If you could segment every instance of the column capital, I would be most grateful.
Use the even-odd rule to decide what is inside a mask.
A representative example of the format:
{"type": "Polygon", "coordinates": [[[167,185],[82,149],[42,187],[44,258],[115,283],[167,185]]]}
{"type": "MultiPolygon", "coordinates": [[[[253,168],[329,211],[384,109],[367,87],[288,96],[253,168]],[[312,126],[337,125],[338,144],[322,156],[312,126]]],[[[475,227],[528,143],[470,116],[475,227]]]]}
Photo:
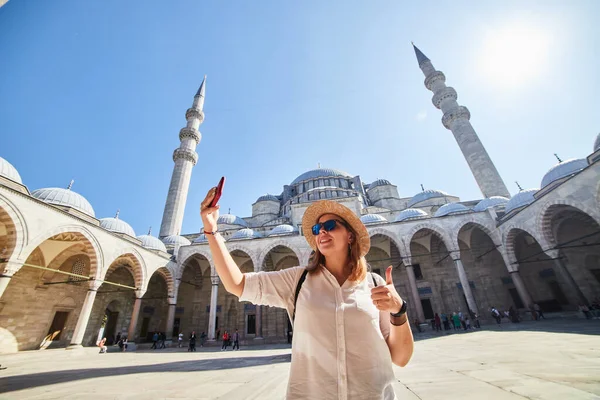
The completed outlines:
{"type": "Polygon", "coordinates": [[[169,297],[168,300],[169,306],[176,306],[177,304],[177,299],[174,297],[169,297]]]}
{"type": "Polygon", "coordinates": [[[546,249],[548,250],[544,250],[544,253],[550,257],[554,259],[556,259],[560,258],[560,251],[557,249],[546,249]]]}
{"type": "Polygon", "coordinates": [[[211,281],[212,285],[216,286],[220,283],[220,279],[218,275],[214,275],[216,276],[211,276],[211,281]]]}

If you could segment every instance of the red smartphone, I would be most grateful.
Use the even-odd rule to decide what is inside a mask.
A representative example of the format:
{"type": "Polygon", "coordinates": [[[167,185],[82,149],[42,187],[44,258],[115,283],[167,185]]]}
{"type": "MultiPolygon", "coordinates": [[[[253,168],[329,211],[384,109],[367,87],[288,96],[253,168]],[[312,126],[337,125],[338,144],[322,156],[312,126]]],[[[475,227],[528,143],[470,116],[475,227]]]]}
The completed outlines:
{"type": "Polygon", "coordinates": [[[214,197],[209,206],[210,207],[215,207],[217,204],[222,194],[222,192],[225,182],[226,178],[223,176],[220,180],[216,188],[216,192],[214,197]]]}

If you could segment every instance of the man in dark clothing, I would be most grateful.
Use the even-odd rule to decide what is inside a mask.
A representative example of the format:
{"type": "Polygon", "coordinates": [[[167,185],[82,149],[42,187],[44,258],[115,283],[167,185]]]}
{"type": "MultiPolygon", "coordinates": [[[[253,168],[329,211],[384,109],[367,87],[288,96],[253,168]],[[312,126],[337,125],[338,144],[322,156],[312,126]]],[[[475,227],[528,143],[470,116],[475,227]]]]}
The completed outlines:
{"type": "Polygon", "coordinates": [[[239,334],[237,328],[232,336],[233,344],[233,350],[236,350],[236,346],[238,351],[239,349],[239,334]]]}
{"type": "Polygon", "coordinates": [[[151,348],[152,349],[157,349],[157,343],[159,339],[159,336],[157,332],[155,332],[152,337],[153,344],[151,348]]]}
{"type": "Polygon", "coordinates": [[[195,352],[196,350],[196,336],[195,331],[192,331],[192,332],[189,337],[189,346],[188,351],[195,352]]]}

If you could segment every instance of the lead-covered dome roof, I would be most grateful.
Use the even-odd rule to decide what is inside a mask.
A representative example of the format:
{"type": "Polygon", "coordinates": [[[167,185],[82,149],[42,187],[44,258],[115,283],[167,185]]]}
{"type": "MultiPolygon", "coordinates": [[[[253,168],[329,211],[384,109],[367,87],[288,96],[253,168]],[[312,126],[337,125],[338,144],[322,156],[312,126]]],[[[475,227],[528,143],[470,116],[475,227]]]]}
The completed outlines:
{"type": "Polygon", "coordinates": [[[141,235],[136,238],[142,242],[142,246],[149,249],[154,250],[159,250],[164,252],[168,252],[163,242],[159,239],[153,236],[148,234],[149,235],[141,235]]]}
{"type": "Polygon", "coordinates": [[[550,169],[544,176],[541,183],[542,188],[549,185],[553,182],[568,176],[573,175],[577,173],[588,166],[588,163],[586,159],[571,159],[559,163],[550,169]]]}
{"type": "Polygon", "coordinates": [[[252,229],[248,228],[244,228],[234,233],[229,239],[230,240],[241,240],[259,238],[263,236],[260,234],[252,229]]]}
{"type": "Polygon", "coordinates": [[[256,201],[256,202],[267,201],[272,201],[279,202],[279,200],[276,196],[268,194],[267,194],[260,196],[256,201]]]}
{"type": "Polygon", "coordinates": [[[298,176],[290,185],[294,185],[298,183],[309,179],[333,177],[342,177],[351,178],[352,176],[345,172],[336,169],[324,168],[320,168],[308,171],[298,176]]]}
{"type": "Polygon", "coordinates": [[[165,245],[169,246],[173,246],[178,245],[183,246],[190,245],[191,243],[188,239],[182,236],[178,235],[171,235],[163,238],[162,241],[165,245]]]}
{"type": "Polygon", "coordinates": [[[217,220],[217,224],[237,225],[240,226],[247,227],[248,225],[245,220],[232,214],[221,214],[217,220]]]}
{"type": "Polygon", "coordinates": [[[286,224],[281,224],[272,229],[268,236],[276,236],[292,234],[296,232],[296,230],[292,225],[286,224]]]}
{"type": "Polygon", "coordinates": [[[3,176],[9,179],[18,183],[22,184],[22,181],[20,175],[15,167],[10,163],[6,160],[4,158],[0,157],[0,176],[3,176]]]}
{"type": "Polygon", "coordinates": [[[365,225],[381,223],[385,223],[389,222],[382,216],[377,214],[367,214],[360,217],[361,222],[365,225]]]}
{"type": "Polygon", "coordinates": [[[81,195],[69,189],[59,188],[44,188],[33,191],[31,195],[35,198],[50,204],[58,206],[70,207],[82,212],[92,217],[95,217],[95,213],[90,203],[81,195]]]}
{"type": "Polygon", "coordinates": [[[412,197],[408,204],[408,207],[412,207],[414,205],[430,199],[444,197],[446,197],[450,195],[440,190],[426,189],[412,197]]]}
{"type": "Polygon", "coordinates": [[[413,208],[409,208],[400,212],[395,219],[395,222],[401,222],[406,220],[420,218],[425,217],[428,215],[424,210],[413,208]]]}
{"type": "Polygon", "coordinates": [[[505,208],[505,212],[508,213],[514,210],[527,205],[531,203],[535,200],[534,194],[540,190],[538,189],[526,189],[528,190],[523,190],[518,193],[509,200],[505,208]]]}
{"type": "Polygon", "coordinates": [[[436,217],[440,217],[457,213],[467,212],[471,210],[462,204],[458,203],[449,203],[443,205],[436,211],[434,216],[436,217]]]}
{"type": "Polygon", "coordinates": [[[504,204],[506,204],[509,200],[508,198],[500,196],[491,196],[491,197],[483,199],[473,208],[473,211],[478,212],[484,211],[489,208],[491,207],[495,207],[504,204]]]}
{"type": "Polygon", "coordinates": [[[100,226],[105,229],[112,232],[126,234],[133,237],[136,237],[135,233],[132,227],[128,223],[118,218],[118,212],[115,217],[104,218],[100,219],[100,226]]]}

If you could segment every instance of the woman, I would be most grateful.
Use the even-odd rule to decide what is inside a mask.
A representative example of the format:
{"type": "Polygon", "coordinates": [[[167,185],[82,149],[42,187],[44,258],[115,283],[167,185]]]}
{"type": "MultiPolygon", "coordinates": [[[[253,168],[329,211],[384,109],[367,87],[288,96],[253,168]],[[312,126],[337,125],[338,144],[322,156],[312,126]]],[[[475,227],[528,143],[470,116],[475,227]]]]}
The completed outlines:
{"type": "Polygon", "coordinates": [[[370,247],[370,240],[366,228],[352,211],[338,203],[326,200],[315,202],[305,211],[302,222],[304,236],[315,253],[307,267],[298,267],[275,271],[242,274],[227,250],[224,240],[217,231],[218,207],[208,207],[216,192],[213,187],[201,205],[201,215],[216,269],[226,290],[241,299],[255,304],[286,308],[293,322],[292,357],[287,393],[287,399],[396,399],[391,383],[395,381],[392,363],[404,367],[411,358],[413,350],[413,335],[407,322],[406,305],[395,290],[391,276],[391,265],[386,271],[386,280],[368,272],[365,257],[370,247]],[[294,308],[294,301],[297,284],[305,269],[309,271],[303,283],[294,308]]]}

